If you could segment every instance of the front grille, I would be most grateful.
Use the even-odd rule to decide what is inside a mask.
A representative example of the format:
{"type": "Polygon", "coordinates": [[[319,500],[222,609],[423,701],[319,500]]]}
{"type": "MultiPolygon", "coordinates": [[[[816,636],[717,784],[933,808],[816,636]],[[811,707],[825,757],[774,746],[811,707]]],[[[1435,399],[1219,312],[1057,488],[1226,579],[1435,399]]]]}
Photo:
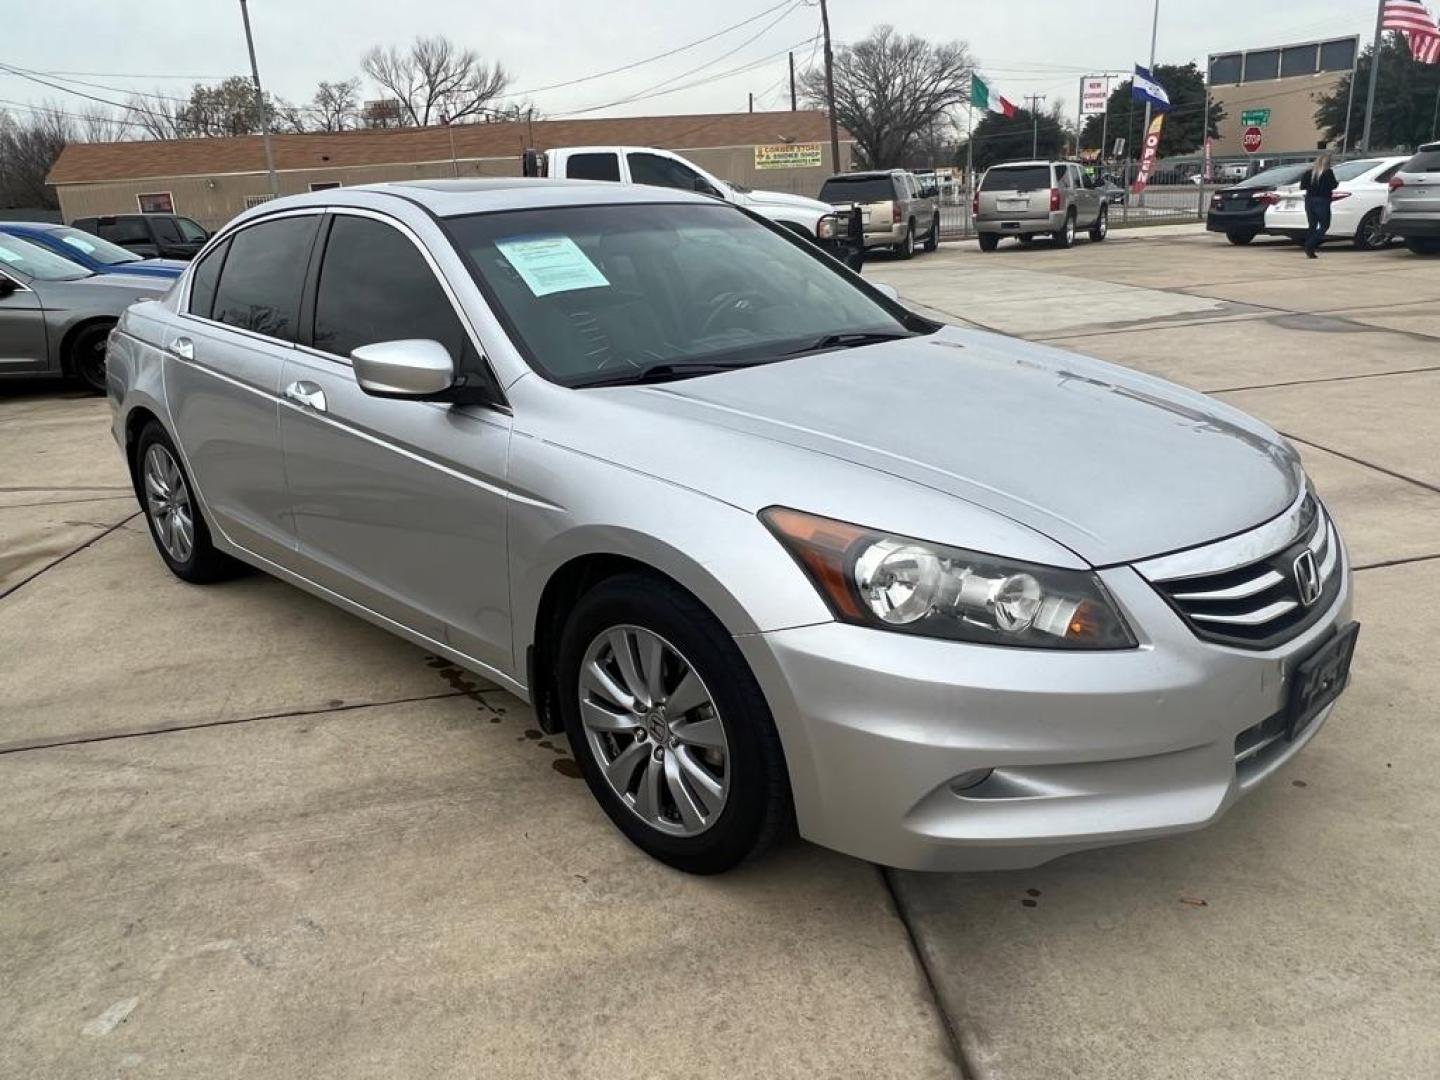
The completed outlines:
{"type": "Polygon", "coordinates": [[[1339,537],[1321,504],[1308,495],[1298,514],[1299,530],[1289,543],[1263,558],[1212,572],[1151,579],[1153,585],[1201,639],[1255,650],[1274,647],[1298,635],[1319,619],[1335,599],[1341,585],[1339,537]],[[1313,559],[1319,591],[1307,604],[1302,598],[1300,574],[1297,564],[1307,554],[1313,559]]]}

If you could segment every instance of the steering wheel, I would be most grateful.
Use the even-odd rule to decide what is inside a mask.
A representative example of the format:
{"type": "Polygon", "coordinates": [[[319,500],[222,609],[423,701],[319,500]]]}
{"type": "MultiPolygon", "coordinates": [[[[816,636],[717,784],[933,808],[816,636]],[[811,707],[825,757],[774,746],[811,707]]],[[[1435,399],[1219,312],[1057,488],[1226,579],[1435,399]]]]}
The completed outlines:
{"type": "Polygon", "coordinates": [[[710,309],[703,319],[697,332],[698,336],[703,337],[711,330],[712,326],[722,315],[746,307],[746,302],[757,303],[757,306],[766,306],[769,301],[768,297],[756,290],[732,290],[721,293],[710,302],[710,309]]]}

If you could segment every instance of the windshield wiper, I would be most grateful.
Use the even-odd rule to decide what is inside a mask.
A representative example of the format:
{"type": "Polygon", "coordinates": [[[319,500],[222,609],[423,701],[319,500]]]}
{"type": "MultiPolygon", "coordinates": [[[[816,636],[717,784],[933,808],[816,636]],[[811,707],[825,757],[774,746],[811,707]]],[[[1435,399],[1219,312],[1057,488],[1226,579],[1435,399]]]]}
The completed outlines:
{"type": "Polygon", "coordinates": [[[771,361],[761,360],[710,362],[658,362],[642,368],[596,376],[571,383],[572,387],[581,388],[626,385],[640,385],[663,382],[716,373],[754,366],[771,361]]]}
{"type": "Polygon", "coordinates": [[[916,335],[908,331],[857,331],[832,333],[820,337],[786,354],[792,355],[836,348],[849,348],[908,338],[916,335]]]}

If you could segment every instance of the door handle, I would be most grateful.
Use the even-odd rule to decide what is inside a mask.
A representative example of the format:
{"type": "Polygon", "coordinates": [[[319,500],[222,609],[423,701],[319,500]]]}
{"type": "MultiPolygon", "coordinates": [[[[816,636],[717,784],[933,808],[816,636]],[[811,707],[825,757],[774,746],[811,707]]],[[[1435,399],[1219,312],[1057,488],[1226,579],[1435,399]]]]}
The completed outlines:
{"type": "Polygon", "coordinates": [[[193,341],[187,337],[177,337],[171,344],[169,350],[175,357],[183,361],[194,362],[194,350],[193,341]]]}
{"type": "Polygon", "coordinates": [[[285,387],[283,393],[286,399],[306,408],[319,412],[326,412],[327,406],[324,391],[317,384],[308,381],[296,381],[285,387]]]}

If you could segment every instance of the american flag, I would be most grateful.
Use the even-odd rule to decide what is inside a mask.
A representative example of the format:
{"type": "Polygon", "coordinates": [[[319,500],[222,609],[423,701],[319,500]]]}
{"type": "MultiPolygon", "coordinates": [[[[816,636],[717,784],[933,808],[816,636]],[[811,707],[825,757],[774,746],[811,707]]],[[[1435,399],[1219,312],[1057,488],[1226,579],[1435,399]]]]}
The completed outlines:
{"type": "Polygon", "coordinates": [[[1440,63],[1440,26],[1421,0],[1384,0],[1381,25],[1383,29],[1397,30],[1404,34],[1408,42],[1414,59],[1423,63],[1440,63]]]}

